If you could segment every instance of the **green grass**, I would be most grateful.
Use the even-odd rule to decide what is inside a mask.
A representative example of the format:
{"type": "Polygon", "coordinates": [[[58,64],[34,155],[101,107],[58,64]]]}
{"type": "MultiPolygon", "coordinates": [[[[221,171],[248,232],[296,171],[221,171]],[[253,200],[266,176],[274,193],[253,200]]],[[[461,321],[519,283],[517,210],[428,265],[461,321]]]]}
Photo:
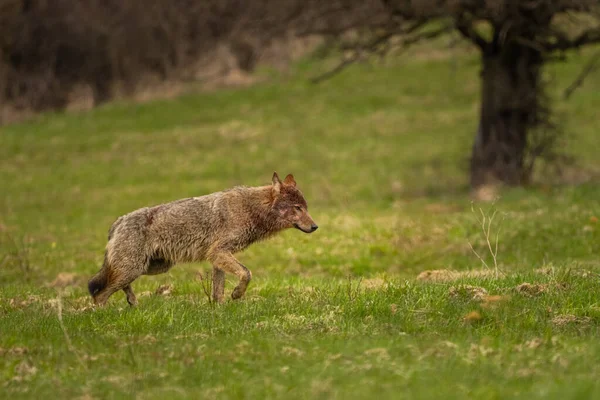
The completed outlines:
{"type": "MultiPolygon", "coordinates": [[[[8,398],[340,398],[508,398],[591,398],[599,396],[600,271],[599,248],[600,187],[595,183],[550,185],[542,170],[532,188],[506,190],[494,204],[470,204],[466,166],[477,115],[478,82],[476,54],[462,49],[451,55],[434,43],[380,66],[356,66],[317,87],[307,82],[320,68],[311,59],[300,62],[289,77],[271,76],[270,81],[250,88],[181,96],[177,99],[138,104],[116,103],[82,114],[46,114],[33,121],[0,129],[0,396],[8,398]],[[129,309],[121,292],[113,296],[105,309],[92,310],[84,283],[101,265],[108,227],[116,217],[140,207],[223,189],[238,184],[267,184],[274,169],[281,174],[294,173],[320,229],[310,236],[294,230],[250,248],[238,257],[255,275],[244,301],[209,305],[196,272],[209,270],[207,263],[180,265],[164,275],[140,278],[133,286],[139,298],[138,308],[129,309]],[[486,217],[497,211],[491,231],[492,247],[498,234],[498,275],[479,224],[480,209],[486,217]],[[441,281],[416,279],[423,270],[476,271],[441,281]],[[74,273],[75,284],[63,289],[51,285],[59,273],[74,273]],[[478,301],[463,284],[486,289],[490,297],[478,301]],[[162,284],[173,285],[169,296],[151,294],[162,284]],[[516,290],[524,281],[533,285],[532,293],[516,290]],[[484,267],[471,248],[489,265],[484,267]]],[[[568,102],[556,101],[559,118],[571,137],[566,149],[579,160],[570,173],[573,178],[598,171],[597,141],[600,77],[596,73],[568,102]]],[[[570,83],[590,53],[585,53],[546,71],[556,95],[570,83]]],[[[228,277],[228,294],[236,283],[228,277]]]]}

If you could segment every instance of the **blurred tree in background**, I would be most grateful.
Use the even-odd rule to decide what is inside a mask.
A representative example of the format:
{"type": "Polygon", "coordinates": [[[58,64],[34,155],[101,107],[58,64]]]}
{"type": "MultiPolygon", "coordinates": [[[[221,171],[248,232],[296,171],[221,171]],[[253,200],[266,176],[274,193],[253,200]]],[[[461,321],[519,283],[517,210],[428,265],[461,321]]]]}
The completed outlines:
{"type": "MultiPolygon", "coordinates": [[[[359,34],[338,43],[346,56],[337,67],[317,79],[324,79],[369,54],[384,54],[394,49],[436,37],[454,30],[478,49],[481,57],[481,100],[479,125],[473,145],[470,166],[470,181],[472,187],[499,182],[511,185],[526,184],[530,179],[535,159],[540,157],[557,158],[556,147],[560,133],[553,121],[548,97],[542,75],[543,65],[549,61],[565,58],[565,52],[587,45],[600,42],[600,2],[596,0],[387,0],[363,2],[343,1],[330,3],[320,11],[327,17],[311,16],[312,24],[305,22],[305,32],[317,32],[339,38],[351,30],[359,34]]],[[[596,62],[599,57],[594,55],[591,62],[596,62]]],[[[583,76],[576,81],[580,84],[583,76]]]]}
{"type": "Polygon", "coordinates": [[[91,88],[95,105],[110,100],[116,82],[131,92],[148,74],[161,79],[186,79],[192,66],[209,57],[222,45],[226,43],[240,69],[251,72],[261,51],[275,39],[290,36],[317,35],[336,39],[344,55],[340,65],[322,77],[327,77],[369,54],[381,54],[453,31],[457,32],[479,50],[481,57],[481,101],[479,125],[472,148],[470,178],[472,188],[498,181],[512,186],[529,182],[535,159],[541,156],[553,158],[559,131],[554,124],[542,73],[545,63],[564,56],[567,51],[600,41],[600,0],[251,0],[1,0],[0,5],[0,100],[18,109],[43,110],[64,108],[74,87],[83,83],[91,88]]]}
{"type": "Polygon", "coordinates": [[[18,108],[28,108],[34,111],[63,108],[68,100],[68,95],[76,84],[91,85],[95,105],[112,98],[112,88],[115,83],[123,84],[126,90],[134,90],[136,84],[149,75],[162,79],[185,78],[191,67],[202,68],[201,60],[214,57],[214,50],[224,43],[230,49],[237,65],[243,70],[251,71],[255,65],[257,51],[274,38],[283,36],[287,32],[290,15],[298,15],[300,2],[289,0],[257,0],[253,1],[231,0],[9,0],[0,0],[0,101],[9,102],[18,108]]]}

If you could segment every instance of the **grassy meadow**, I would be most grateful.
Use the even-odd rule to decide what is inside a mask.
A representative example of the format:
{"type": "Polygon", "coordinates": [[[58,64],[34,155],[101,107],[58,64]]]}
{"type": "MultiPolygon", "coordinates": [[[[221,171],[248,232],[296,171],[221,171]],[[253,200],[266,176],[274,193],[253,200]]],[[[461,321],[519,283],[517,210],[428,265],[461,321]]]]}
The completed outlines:
{"type": "MultiPolygon", "coordinates": [[[[323,63],[303,59],[286,75],[261,70],[266,80],[252,87],[186,94],[178,98],[138,104],[118,102],[81,114],[45,114],[33,121],[0,128],[0,398],[22,398],[199,398],[203,399],[280,398],[346,399],[359,398],[528,398],[587,399],[600,397],[600,199],[598,146],[600,74],[592,74],[567,102],[560,99],[561,92],[577,75],[591,53],[585,52],[547,69],[545,78],[555,90],[557,117],[569,136],[564,149],[578,160],[559,182],[541,167],[532,188],[505,190],[494,203],[472,203],[468,191],[467,162],[478,111],[478,61],[476,53],[462,48],[449,52],[434,43],[415,48],[401,57],[372,65],[358,65],[317,86],[307,81],[325,67],[323,63]],[[122,292],[115,294],[104,309],[92,309],[87,293],[86,280],[100,268],[109,225],[119,216],[141,207],[239,186],[268,184],[273,172],[294,174],[320,229],[310,236],[295,230],[249,248],[238,256],[255,276],[243,300],[216,306],[208,302],[199,272],[210,272],[208,263],[178,265],[167,274],[141,278],[132,284],[140,305],[130,309],[122,292]]],[[[228,275],[227,296],[236,284],[228,275]]]]}

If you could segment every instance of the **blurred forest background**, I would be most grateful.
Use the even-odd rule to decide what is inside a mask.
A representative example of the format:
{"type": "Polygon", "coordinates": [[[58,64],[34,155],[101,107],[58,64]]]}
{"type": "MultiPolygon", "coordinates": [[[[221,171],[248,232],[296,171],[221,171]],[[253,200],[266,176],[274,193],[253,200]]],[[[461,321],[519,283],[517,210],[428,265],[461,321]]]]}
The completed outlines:
{"type": "MultiPolygon", "coordinates": [[[[530,181],[535,161],[541,157],[557,166],[569,160],[560,150],[561,127],[553,113],[543,72],[547,63],[568,58],[569,51],[600,42],[598,1],[592,0],[366,0],[336,0],[331,2],[290,0],[202,0],[89,0],[81,2],[66,0],[2,0],[0,11],[0,123],[15,120],[40,111],[89,108],[123,96],[138,98],[175,95],[196,83],[206,87],[249,83],[257,65],[264,64],[285,69],[292,60],[320,48],[322,56],[336,54],[342,62],[313,81],[324,80],[351,64],[401,51],[414,44],[454,33],[471,44],[479,52],[480,70],[481,90],[478,127],[475,133],[470,158],[470,185],[475,189],[490,183],[526,184],[530,181]]],[[[567,98],[596,67],[599,55],[595,54],[563,94],[567,98]]]]}

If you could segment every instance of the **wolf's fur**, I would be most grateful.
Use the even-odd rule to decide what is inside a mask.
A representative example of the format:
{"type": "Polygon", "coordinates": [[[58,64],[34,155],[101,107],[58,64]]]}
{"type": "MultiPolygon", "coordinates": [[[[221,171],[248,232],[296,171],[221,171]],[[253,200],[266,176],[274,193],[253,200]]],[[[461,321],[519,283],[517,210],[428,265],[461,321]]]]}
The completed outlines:
{"type": "Polygon", "coordinates": [[[288,175],[282,183],[275,172],[272,185],[257,187],[239,187],[203,196],[184,199],[156,206],[139,209],[118,218],[110,228],[103,265],[100,271],[89,281],[88,288],[96,304],[103,305],[112,294],[119,290],[124,290],[129,304],[133,305],[137,302],[130,284],[141,275],[152,275],[167,272],[175,263],[209,260],[213,265],[213,299],[222,303],[224,296],[225,271],[234,274],[240,279],[232,294],[233,300],[242,297],[252,276],[251,272],[232,255],[246,248],[252,243],[267,238],[284,229],[295,227],[309,234],[318,228],[307,211],[307,204],[292,175],[288,175]]]}

